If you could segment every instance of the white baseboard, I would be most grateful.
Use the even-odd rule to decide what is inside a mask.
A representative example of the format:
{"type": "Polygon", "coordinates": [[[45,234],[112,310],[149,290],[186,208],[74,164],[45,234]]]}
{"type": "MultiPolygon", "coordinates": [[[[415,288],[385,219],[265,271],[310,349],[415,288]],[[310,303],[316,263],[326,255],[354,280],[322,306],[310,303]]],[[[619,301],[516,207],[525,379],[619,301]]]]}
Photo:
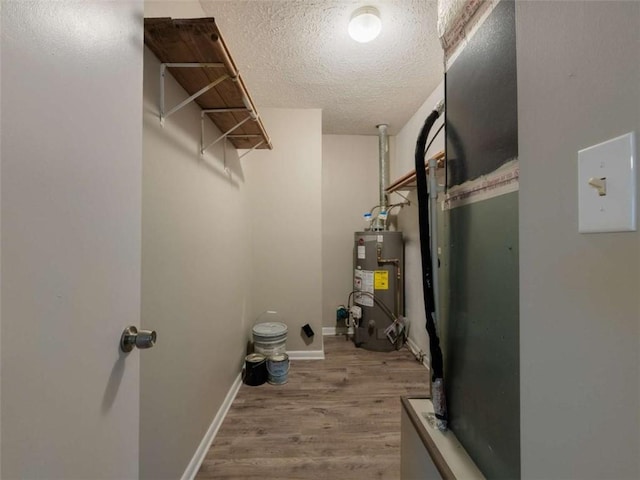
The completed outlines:
{"type": "Polygon", "coordinates": [[[418,352],[419,353],[423,353],[424,355],[422,364],[427,368],[430,369],[430,357],[418,347],[418,346],[411,338],[407,338],[406,343],[410,351],[417,357],[418,352]]]}
{"type": "Polygon", "coordinates": [[[315,351],[287,351],[287,354],[291,360],[324,360],[325,356],[323,350],[317,350],[315,351]]]}
{"type": "Polygon", "coordinates": [[[225,398],[221,406],[204,436],[181,478],[181,480],[193,480],[195,477],[202,463],[234,400],[242,384],[242,374],[240,373],[235,380],[225,398]]]}
{"type": "MultiPolygon", "coordinates": [[[[322,327],[322,332],[323,336],[332,336],[341,335],[345,333],[345,327],[340,327],[339,332],[337,327],[322,327]]],[[[350,335],[354,335],[354,330],[352,326],[347,329],[346,328],[346,333],[350,335]]]]}

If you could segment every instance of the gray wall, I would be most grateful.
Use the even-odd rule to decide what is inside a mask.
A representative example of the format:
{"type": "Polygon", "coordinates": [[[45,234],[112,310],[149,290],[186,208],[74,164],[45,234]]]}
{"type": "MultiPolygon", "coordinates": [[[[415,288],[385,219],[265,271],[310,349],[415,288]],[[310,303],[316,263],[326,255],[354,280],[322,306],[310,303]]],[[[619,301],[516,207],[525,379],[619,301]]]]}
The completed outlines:
{"type": "Polygon", "coordinates": [[[591,479],[640,477],[639,359],[640,233],[578,234],[577,151],[632,130],[640,134],[640,2],[519,2],[516,9],[517,41],[520,180],[521,454],[522,478],[572,478],[591,479]]]}
{"type": "Polygon", "coordinates": [[[322,351],[322,271],[321,248],[321,170],[322,164],[321,109],[260,109],[261,116],[274,146],[274,150],[257,150],[243,158],[242,163],[247,181],[251,247],[245,254],[252,256],[251,280],[252,304],[249,317],[252,324],[264,310],[277,311],[280,319],[288,325],[287,351],[322,351]],[[308,322],[316,334],[312,339],[306,339],[300,328],[308,322]]]}
{"type": "MultiPolygon", "coordinates": [[[[240,371],[248,337],[246,315],[250,299],[249,271],[251,262],[248,218],[246,212],[246,188],[236,149],[228,147],[225,167],[222,141],[200,158],[200,109],[193,103],[168,118],[162,129],[158,116],[160,62],[149,50],[144,51],[144,142],[142,232],[142,326],[158,331],[158,343],[154,348],[141,354],[140,444],[141,478],[180,478],[240,371]]],[[[166,105],[175,105],[187,95],[171,76],[166,75],[166,105]]],[[[219,132],[207,121],[207,138],[213,140],[219,132]]]]}
{"type": "Polygon", "coordinates": [[[379,203],[378,171],[379,153],[377,136],[331,135],[322,135],[322,233],[323,327],[345,326],[336,324],[336,310],[339,305],[346,304],[349,294],[353,288],[353,233],[365,227],[363,214],[379,203]]]}

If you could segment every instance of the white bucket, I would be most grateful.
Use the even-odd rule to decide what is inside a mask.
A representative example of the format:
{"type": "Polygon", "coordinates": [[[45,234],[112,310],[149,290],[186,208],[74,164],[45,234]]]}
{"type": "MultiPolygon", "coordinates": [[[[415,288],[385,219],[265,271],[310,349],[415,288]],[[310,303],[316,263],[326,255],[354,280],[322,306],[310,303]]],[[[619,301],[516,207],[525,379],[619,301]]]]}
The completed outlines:
{"type": "Polygon", "coordinates": [[[286,353],[286,347],[287,327],[284,323],[278,322],[267,322],[256,324],[253,329],[254,352],[263,354],[267,357],[286,353]]]}
{"type": "Polygon", "coordinates": [[[287,354],[279,354],[268,357],[267,361],[268,383],[278,385],[287,383],[288,379],[289,365],[289,358],[287,354]]]}

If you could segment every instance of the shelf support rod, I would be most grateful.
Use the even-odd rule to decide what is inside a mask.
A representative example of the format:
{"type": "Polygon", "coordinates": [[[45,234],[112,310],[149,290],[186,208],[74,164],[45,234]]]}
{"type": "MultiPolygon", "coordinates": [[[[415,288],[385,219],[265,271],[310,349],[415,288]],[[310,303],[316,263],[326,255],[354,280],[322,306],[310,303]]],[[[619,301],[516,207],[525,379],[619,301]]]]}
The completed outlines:
{"type": "Polygon", "coordinates": [[[250,149],[238,157],[238,161],[239,160],[253,151],[266,142],[263,140],[261,141],[250,149]]]}
{"type": "Polygon", "coordinates": [[[224,63],[219,62],[217,63],[196,63],[192,62],[186,63],[185,62],[179,63],[172,63],[163,63],[166,67],[175,68],[222,68],[225,66],[224,63]]]}
{"type": "Polygon", "coordinates": [[[201,155],[203,155],[206,150],[224,138],[226,138],[230,133],[234,131],[245,123],[250,119],[255,118],[254,115],[250,115],[238,123],[233,127],[221,135],[215,140],[209,144],[204,148],[204,113],[201,113],[201,155]]]}
{"type": "Polygon", "coordinates": [[[228,74],[225,74],[201,89],[165,113],[165,79],[167,67],[183,67],[187,68],[202,67],[220,67],[224,64],[210,63],[193,64],[187,63],[162,63],[160,70],[160,122],[163,127],[165,119],[189,103],[230,77],[228,74]]]}
{"type": "Polygon", "coordinates": [[[236,112],[240,112],[247,111],[247,107],[228,107],[224,108],[220,108],[202,109],[202,112],[207,113],[215,113],[236,112]]]}

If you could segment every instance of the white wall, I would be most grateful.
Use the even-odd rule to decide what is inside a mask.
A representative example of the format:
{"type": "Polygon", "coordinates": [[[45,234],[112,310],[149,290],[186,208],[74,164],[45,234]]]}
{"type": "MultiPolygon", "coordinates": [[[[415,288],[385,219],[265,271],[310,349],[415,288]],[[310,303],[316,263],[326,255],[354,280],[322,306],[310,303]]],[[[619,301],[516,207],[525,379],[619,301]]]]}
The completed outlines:
{"type": "Polygon", "coordinates": [[[242,159],[249,196],[252,250],[246,252],[253,256],[251,281],[253,301],[249,317],[252,322],[265,310],[277,311],[280,317],[288,326],[287,350],[322,350],[322,330],[321,187],[322,152],[321,115],[320,109],[260,109],[260,113],[275,150],[256,150],[242,159]],[[307,322],[315,332],[315,337],[309,341],[302,335],[301,328],[307,322]]]}
{"type": "MultiPolygon", "coordinates": [[[[144,147],[142,233],[142,326],[158,331],[158,345],[141,355],[141,478],[180,478],[241,369],[249,333],[245,315],[250,299],[249,269],[251,265],[250,240],[246,210],[246,189],[237,151],[229,144],[224,172],[223,142],[216,144],[200,159],[200,108],[192,103],[165,120],[164,129],[160,126],[158,114],[160,63],[150,50],[145,49],[144,92],[144,147]]],[[[174,105],[188,96],[169,74],[166,79],[166,105],[174,105]]],[[[208,121],[207,138],[212,141],[219,132],[208,121]]]]}
{"type": "MultiPolygon", "coordinates": [[[[418,220],[418,199],[415,189],[408,192],[408,198],[411,202],[411,206],[403,208],[398,216],[399,228],[404,233],[405,245],[405,310],[407,319],[410,323],[409,338],[423,353],[429,354],[429,342],[425,325],[426,321],[423,292],[421,263],[420,242],[418,220]]],[[[441,82],[424,103],[395,137],[394,147],[392,151],[391,168],[391,181],[415,169],[415,162],[414,157],[416,141],[425,120],[439,101],[444,99],[444,82],[441,82]]],[[[444,130],[438,134],[427,154],[427,159],[437,152],[444,149],[444,130]]],[[[445,116],[441,116],[433,126],[429,138],[430,140],[441,125],[445,116]]],[[[441,276],[445,267],[444,258],[441,258],[441,276]]],[[[444,293],[446,278],[441,278],[442,290],[444,293]]],[[[440,301],[441,313],[446,306],[440,301]]],[[[444,179],[440,179],[440,183],[444,183],[444,179]]],[[[392,198],[392,202],[398,201],[392,198]]]]}
{"type": "Polygon", "coordinates": [[[323,135],[322,140],[322,264],[323,296],[322,303],[323,327],[336,327],[336,311],[338,306],[347,302],[348,296],[353,288],[353,250],[354,232],[362,230],[365,226],[363,214],[379,203],[378,169],[379,159],[378,136],[330,135],[323,135]]]}
{"type": "Polygon", "coordinates": [[[199,0],[144,0],[144,14],[145,18],[163,17],[180,18],[195,18],[206,17],[199,0]]]}
{"type": "MultiPolygon", "coordinates": [[[[322,350],[321,329],[321,264],[320,219],[321,111],[317,110],[259,110],[276,150],[251,152],[240,163],[237,152],[229,145],[226,157],[226,173],[222,141],[199,159],[200,108],[191,104],[168,119],[163,129],[158,122],[159,63],[150,51],[145,50],[142,325],[158,330],[158,345],[143,356],[141,402],[141,478],[175,478],[181,475],[239,372],[253,324],[262,310],[276,310],[289,327],[288,350],[322,350]],[[301,326],[309,322],[317,335],[308,346],[300,335],[301,326]]],[[[188,1],[146,2],[144,16],[184,18],[205,16],[198,2],[188,1]]],[[[167,104],[176,104],[187,95],[171,78],[167,77],[167,104]]],[[[218,132],[210,125],[206,137],[212,141],[218,132]]]]}
{"type": "MultiPolygon", "coordinates": [[[[434,90],[416,112],[402,128],[394,138],[395,140],[391,165],[391,181],[414,169],[415,165],[414,157],[416,141],[425,120],[432,111],[439,101],[444,100],[444,81],[442,81],[434,90]]],[[[428,152],[427,151],[427,159],[437,152],[444,149],[444,131],[442,131],[435,140],[432,146],[428,152]]],[[[443,115],[437,119],[432,129],[428,140],[430,140],[435,132],[442,124],[445,116],[443,115]]]]}
{"type": "Polygon", "coordinates": [[[142,1],[103,2],[36,1],[30,2],[2,2],[2,213],[2,478],[137,478],[138,470],[139,353],[121,354],[117,345],[124,327],[139,323],[140,301],[140,199],[141,193],[142,1]]]}
{"type": "MultiPolygon", "coordinates": [[[[192,103],[168,118],[163,129],[158,120],[159,88],[159,60],[145,48],[144,95],[144,148],[142,246],[142,326],[158,330],[158,342],[154,349],[143,353],[141,365],[140,478],[178,478],[182,475],[240,371],[250,332],[246,317],[250,302],[249,270],[251,265],[249,225],[246,210],[246,186],[236,150],[229,145],[225,161],[222,141],[209,149],[202,159],[199,155],[200,133],[200,108],[192,103]]],[[[205,16],[198,1],[146,1],[145,17],[193,18],[205,16]]],[[[165,84],[168,105],[175,105],[188,96],[169,74],[165,84]]],[[[220,132],[207,120],[207,140],[213,140],[220,132]]]]}
{"type": "MultiPolygon", "coordinates": [[[[1,345],[2,317],[2,303],[1,299],[2,295],[2,277],[1,254],[0,256],[0,359],[2,358],[1,345]]],[[[0,410],[0,472],[2,472],[2,436],[1,407],[0,410]]],[[[0,165],[2,160],[1,155],[2,149],[1,147],[2,117],[0,114],[0,165]]],[[[1,20],[2,16],[2,2],[0,2],[0,39],[2,38],[2,24],[1,20]]],[[[0,40],[0,72],[2,71],[2,43],[0,40]]],[[[0,74],[0,106],[2,103],[2,78],[0,74]]],[[[1,368],[0,369],[0,406],[2,399],[1,387],[2,383],[1,368]]],[[[0,253],[2,248],[1,217],[0,217],[0,253]]],[[[0,216],[2,210],[1,207],[1,167],[0,169],[0,216]]]]}
{"type": "Polygon", "coordinates": [[[577,151],[632,130],[640,135],[640,2],[518,2],[516,10],[518,79],[518,104],[520,175],[520,321],[521,441],[522,477],[526,479],[555,478],[603,479],[640,478],[639,324],[640,314],[640,233],[578,234],[577,151]]]}

